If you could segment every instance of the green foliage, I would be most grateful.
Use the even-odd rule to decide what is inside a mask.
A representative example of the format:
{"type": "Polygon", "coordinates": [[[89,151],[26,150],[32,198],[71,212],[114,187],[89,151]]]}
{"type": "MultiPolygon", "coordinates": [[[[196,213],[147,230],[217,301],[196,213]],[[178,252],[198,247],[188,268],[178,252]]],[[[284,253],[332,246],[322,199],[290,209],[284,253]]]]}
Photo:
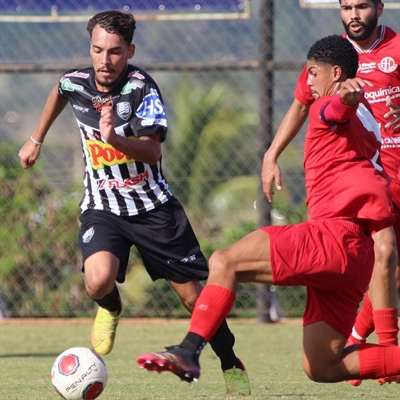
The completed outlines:
{"type": "Polygon", "coordinates": [[[219,184],[239,175],[254,173],[257,163],[257,144],[256,139],[258,118],[255,110],[244,106],[238,93],[233,97],[233,88],[217,83],[209,87],[202,82],[195,82],[188,77],[182,77],[176,92],[173,105],[176,112],[175,124],[172,128],[169,140],[166,144],[166,163],[168,170],[168,178],[173,192],[180,201],[192,210],[192,219],[202,219],[206,209],[209,195],[219,184]]]}
{"type": "Polygon", "coordinates": [[[77,200],[73,198],[74,188],[67,188],[65,192],[73,194],[66,196],[64,191],[53,189],[41,176],[40,165],[36,165],[34,170],[21,170],[16,156],[18,152],[15,143],[7,146],[2,145],[0,154],[2,158],[0,172],[2,177],[0,189],[0,214],[7,216],[7,223],[2,225],[0,232],[1,251],[0,255],[2,290],[5,301],[20,313],[31,313],[36,315],[53,314],[72,314],[71,308],[77,305],[81,308],[83,299],[87,297],[81,282],[77,283],[77,274],[82,282],[80,257],[77,248],[77,240],[79,207],[77,200]]]}

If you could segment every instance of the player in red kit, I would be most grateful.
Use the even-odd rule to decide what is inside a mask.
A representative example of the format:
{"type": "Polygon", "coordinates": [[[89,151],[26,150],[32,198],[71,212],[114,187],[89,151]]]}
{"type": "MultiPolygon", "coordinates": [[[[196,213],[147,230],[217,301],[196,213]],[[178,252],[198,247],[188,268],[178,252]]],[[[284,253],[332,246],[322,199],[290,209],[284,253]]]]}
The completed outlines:
{"type": "MultiPolygon", "coordinates": [[[[355,1],[342,0],[341,5],[341,14],[347,37],[353,45],[359,56],[359,68],[356,76],[364,77],[373,83],[373,86],[365,88],[365,96],[373,108],[375,117],[380,125],[382,138],[381,157],[384,168],[392,179],[391,188],[394,204],[394,215],[396,219],[394,225],[397,241],[400,245],[400,61],[400,36],[388,27],[377,25],[378,18],[383,14],[383,4],[379,1],[355,1]]],[[[364,301],[364,305],[358,317],[349,343],[357,343],[365,340],[375,328],[380,344],[397,345],[398,324],[397,319],[397,295],[393,277],[395,273],[397,261],[397,254],[392,232],[389,228],[374,235],[375,245],[376,266],[370,286],[370,290],[364,301]]],[[[298,81],[295,93],[296,99],[304,105],[310,105],[313,99],[306,84],[306,71],[304,70],[298,81]]],[[[361,381],[351,382],[357,386],[361,381]]]]}
{"type": "MultiPolygon", "coordinates": [[[[364,344],[345,347],[357,314],[358,307],[372,274],[374,261],[374,244],[371,235],[392,225],[393,219],[389,180],[379,163],[379,127],[371,113],[369,104],[363,99],[363,92],[370,83],[366,80],[355,77],[358,65],[357,53],[349,41],[337,34],[317,41],[310,49],[307,56],[308,84],[315,100],[310,109],[310,121],[306,136],[304,162],[309,220],[296,225],[286,226],[269,226],[256,230],[233,245],[212,255],[209,262],[210,273],[207,283],[195,305],[188,334],[179,346],[169,347],[163,352],[143,354],[136,359],[140,366],[149,370],[170,371],[189,383],[200,376],[199,353],[232,308],[239,283],[248,282],[269,283],[286,286],[307,286],[307,303],[303,320],[303,369],[309,378],[318,382],[336,382],[352,379],[377,379],[400,374],[400,347],[364,344]]],[[[270,187],[262,170],[263,189],[271,201],[270,187]]]]}
{"type": "MultiPolygon", "coordinates": [[[[398,249],[400,245],[400,35],[387,26],[378,26],[378,19],[382,15],[384,6],[380,0],[340,0],[342,22],[346,32],[345,36],[358,52],[359,65],[357,76],[370,81],[372,86],[365,86],[365,98],[369,101],[379,125],[382,139],[381,154],[382,165],[391,178],[391,190],[394,206],[394,225],[373,235],[375,246],[375,267],[368,291],[364,299],[363,306],[357,318],[352,334],[349,338],[349,344],[365,342],[368,336],[375,330],[380,344],[391,345],[398,345],[398,324],[397,293],[395,277],[398,261],[398,249]]],[[[297,134],[307,117],[309,108],[314,100],[307,85],[307,69],[304,68],[298,80],[295,92],[295,98],[276,135],[277,139],[276,145],[266,163],[269,186],[275,180],[277,188],[281,187],[280,171],[276,159],[293,137],[297,134]]],[[[357,387],[362,382],[359,380],[349,382],[357,387]]],[[[386,380],[379,380],[380,385],[386,380]]],[[[400,382],[400,377],[396,380],[400,382]]]]}

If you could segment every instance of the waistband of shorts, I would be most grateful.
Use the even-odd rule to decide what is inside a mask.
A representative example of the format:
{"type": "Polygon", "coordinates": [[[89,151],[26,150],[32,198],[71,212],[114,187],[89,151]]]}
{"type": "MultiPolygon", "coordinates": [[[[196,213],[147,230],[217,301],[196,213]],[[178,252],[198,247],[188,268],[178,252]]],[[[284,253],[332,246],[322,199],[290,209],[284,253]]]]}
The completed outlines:
{"type": "MultiPolygon", "coordinates": [[[[371,235],[369,231],[368,220],[356,218],[345,218],[336,221],[341,221],[350,222],[360,228],[363,233],[367,236],[370,237],[371,235]]],[[[353,231],[355,230],[353,229],[352,229],[353,231]]]]}

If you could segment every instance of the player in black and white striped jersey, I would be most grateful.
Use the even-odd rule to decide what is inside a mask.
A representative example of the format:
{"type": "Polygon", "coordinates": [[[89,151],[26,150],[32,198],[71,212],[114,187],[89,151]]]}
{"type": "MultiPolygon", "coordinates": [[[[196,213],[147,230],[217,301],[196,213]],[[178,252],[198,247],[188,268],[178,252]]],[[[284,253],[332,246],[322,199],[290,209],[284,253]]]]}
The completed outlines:
{"type": "MultiPolygon", "coordinates": [[[[81,205],[79,242],[82,253],[86,289],[88,294],[99,306],[92,332],[92,343],[95,350],[103,356],[112,350],[122,306],[116,282],[124,282],[131,246],[135,246],[141,255],[145,268],[153,280],[167,279],[177,292],[185,308],[191,313],[202,288],[200,281],[208,278],[208,266],[192,228],[180,203],[171,193],[162,171],[161,161],[162,157],[161,144],[166,138],[167,123],[163,101],[158,86],[146,72],[128,63],[135,53],[135,46],[132,41],[136,23],[132,14],[115,11],[107,11],[96,15],[90,19],[87,28],[91,38],[90,51],[93,67],[67,71],[50,93],[36,129],[18,154],[23,168],[32,168],[40,154],[41,146],[50,127],[69,102],[72,106],[79,127],[85,164],[84,186],[85,190],[81,205]]],[[[225,320],[210,343],[220,359],[228,394],[250,395],[250,386],[246,370],[233,351],[234,338],[225,320]]]]}

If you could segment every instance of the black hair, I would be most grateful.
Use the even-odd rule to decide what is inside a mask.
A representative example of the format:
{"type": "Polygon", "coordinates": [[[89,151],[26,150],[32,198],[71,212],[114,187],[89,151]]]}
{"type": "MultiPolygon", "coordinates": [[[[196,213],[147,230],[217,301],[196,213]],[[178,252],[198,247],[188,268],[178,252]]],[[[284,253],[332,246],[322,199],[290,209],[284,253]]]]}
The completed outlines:
{"type": "Polygon", "coordinates": [[[132,43],[134,32],[136,28],[136,22],[134,17],[131,13],[123,12],[115,10],[111,10],[96,14],[89,20],[86,28],[89,33],[91,39],[92,37],[92,33],[95,26],[98,25],[109,33],[115,33],[121,36],[128,45],[132,43]]]}
{"type": "MultiPolygon", "coordinates": [[[[376,7],[381,3],[383,2],[380,0],[370,0],[374,5],[376,7]]],[[[339,0],[340,6],[341,4],[341,0],[339,0]]]]}
{"type": "Polygon", "coordinates": [[[341,67],[347,78],[354,78],[358,68],[358,55],[352,44],[346,39],[339,35],[332,35],[321,39],[314,43],[309,50],[307,56],[307,60],[314,60],[318,63],[328,64],[333,66],[337,65],[341,67]]]}

